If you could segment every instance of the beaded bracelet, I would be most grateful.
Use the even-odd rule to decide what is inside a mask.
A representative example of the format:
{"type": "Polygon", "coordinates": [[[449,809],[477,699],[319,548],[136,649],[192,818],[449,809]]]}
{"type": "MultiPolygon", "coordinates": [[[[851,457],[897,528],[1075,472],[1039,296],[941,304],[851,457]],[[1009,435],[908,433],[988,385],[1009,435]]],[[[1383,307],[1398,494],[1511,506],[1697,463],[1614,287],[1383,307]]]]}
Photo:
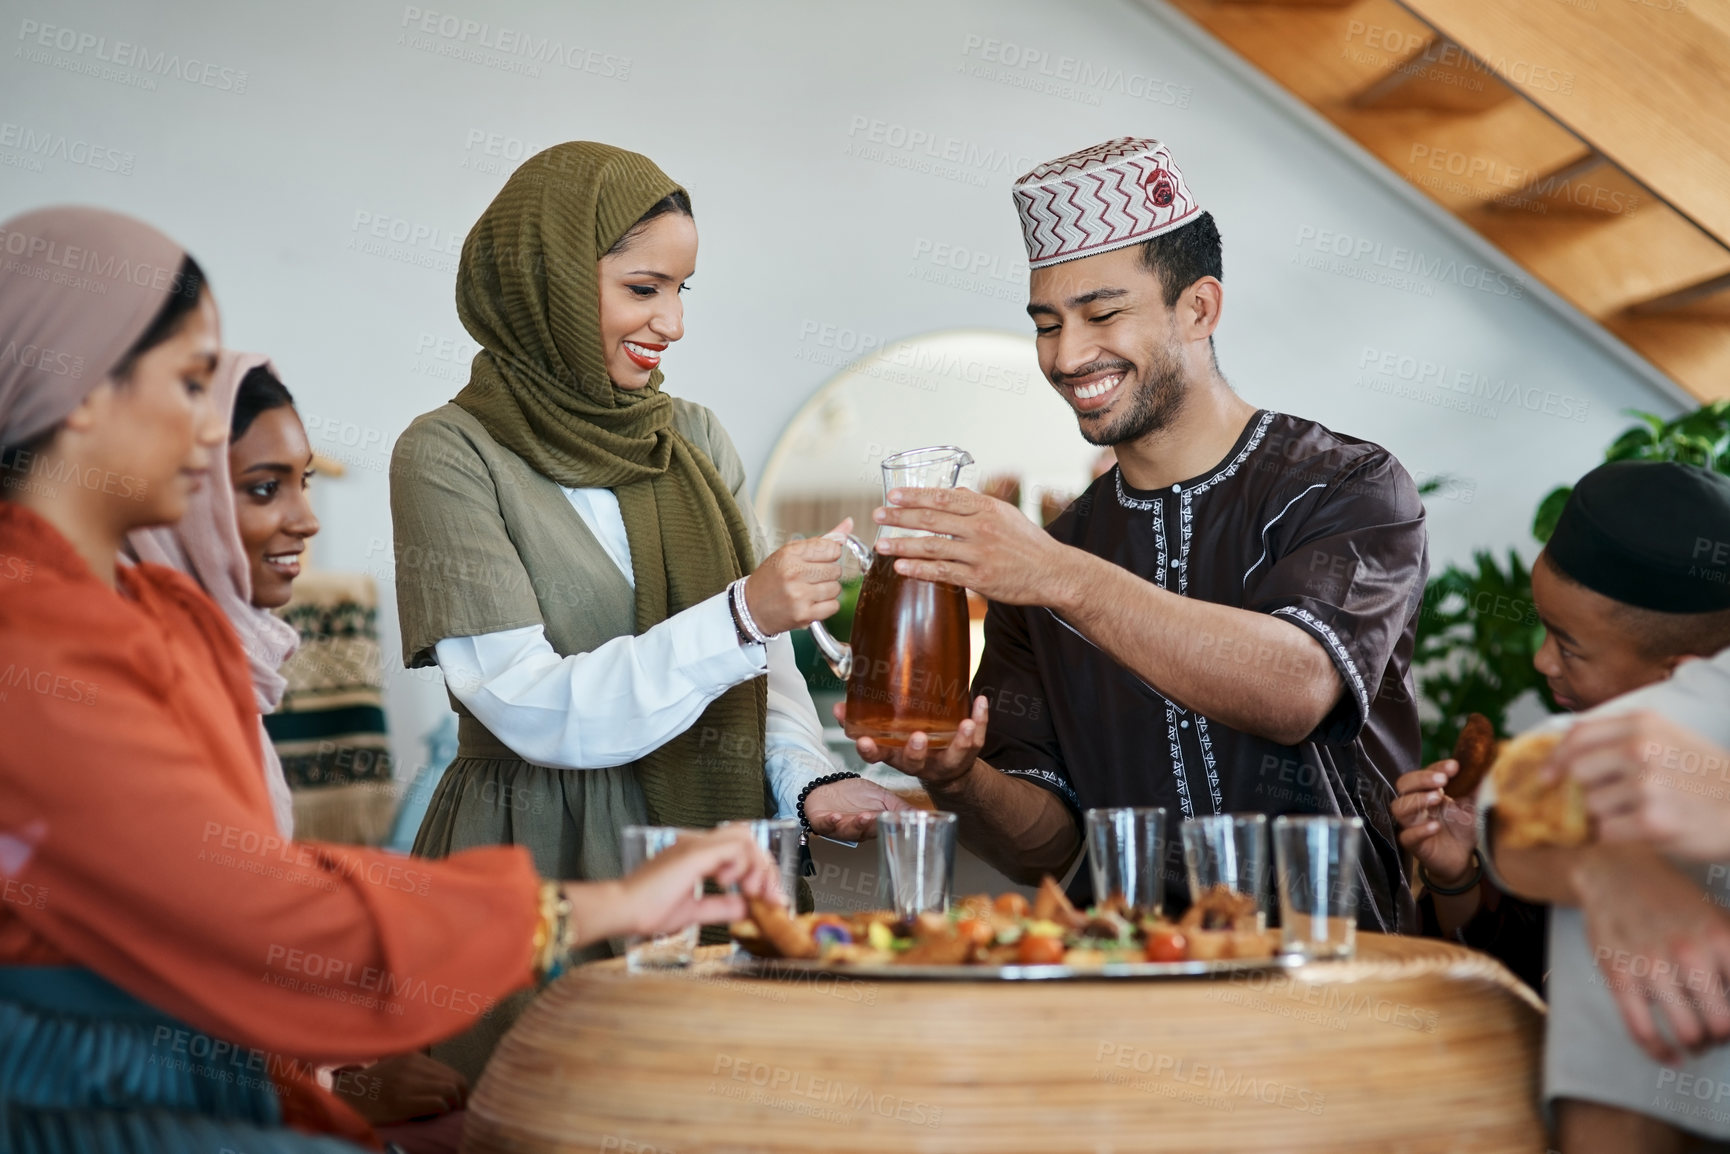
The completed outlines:
{"type": "Polygon", "coordinates": [[[766,634],[754,621],[744,593],[744,585],[748,578],[742,577],[731,584],[728,590],[730,599],[736,618],[753,640],[760,644],[765,644],[782,634],[766,634]]]}
{"type": "Polygon", "coordinates": [[[738,642],[741,647],[760,643],[756,637],[747,630],[739,610],[742,588],[741,579],[728,587],[727,592],[728,606],[738,642]]]}
{"type": "Polygon", "coordinates": [[[539,915],[533,937],[533,963],[535,972],[542,984],[550,983],[565,971],[574,953],[577,929],[573,916],[573,907],[560,882],[549,881],[542,883],[539,893],[539,915]]]}
{"type": "Polygon", "coordinates": [[[1438,896],[1461,896],[1478,887],[1483,876],[1482,860],[1474,848],[1471,857],[1471,869],[1468,879],[1456,887],[1443,887],[1434,882],[1423,865],[1419,865],[1419,875],[1429,893],[1438,896]]]}
{"type": "Polygon", "coordinates": [[[815,790],[829,784],[844,780],[861,777],[862,775],[849,771],[840,771],[816,779],[805,786],[799,795],[796,806],[796,812],[802,831],[806,834],[814,833],[806,814],[805,805],[808,796],[815,790]]]}

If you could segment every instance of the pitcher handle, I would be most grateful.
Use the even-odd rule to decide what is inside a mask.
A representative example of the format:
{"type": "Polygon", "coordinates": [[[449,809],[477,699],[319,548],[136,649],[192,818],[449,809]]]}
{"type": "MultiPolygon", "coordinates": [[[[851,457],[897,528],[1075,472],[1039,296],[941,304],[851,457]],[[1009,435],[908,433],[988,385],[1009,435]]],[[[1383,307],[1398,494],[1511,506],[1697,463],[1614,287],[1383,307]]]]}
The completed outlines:
{"type": "MultiPolygon", "coordinates": [[[[812,621],[808,628],[822,655],[836,677],[845,682],[849,678],[852,666],[852,649],[850,645],[834,638],[820,621],[812,621]]],[[[873,553],[856,537],[849,534],[841,538],[846,550],[851,552],[858,561],[862,570],[869,570],[873,560],[873,553]]]]}

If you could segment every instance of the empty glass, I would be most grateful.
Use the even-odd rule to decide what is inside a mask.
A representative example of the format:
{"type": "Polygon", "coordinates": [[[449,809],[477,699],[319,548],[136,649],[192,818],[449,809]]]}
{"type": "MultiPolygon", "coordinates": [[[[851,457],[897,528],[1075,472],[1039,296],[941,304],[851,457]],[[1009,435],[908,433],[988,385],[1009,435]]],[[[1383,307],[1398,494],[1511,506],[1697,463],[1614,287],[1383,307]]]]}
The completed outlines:
{"type": "MultiPolygon", "coordinates": [[[[634,936],[627,938],[627,966],[631,972],[684,967],[691,963],[699,937],[699,927],[694,924],[685,929],[646,938],[634,936]]],[[[675,844],[681,834],[691,832],[673,827],[626,825],[621,832],[621,853],[623,870],[628,875],[651,858],[675,844]]],[[[700,882],[694,886],[694,896],[701,896],[702,886],[700,882]]]]}
{"type": "Polygon", "coordinates": [[[796,818],[772,819],[731,821],[721,823],[723,827],[740,826],[748,828],[754,841],[780,865],[782,891],[790,908],[796,904],[802,827],[796,818]]]}
{"type": "Polygon", "coordinates": [[[1113,901],[1138,914],[1158,916],[1163,906],[1163,880],[1161,872],[1166,809],[1154,807],[1091,808],[1085,811],[1086,843],[1096,906],[1102,907],[1113,901]]]}
{"type": "Polygon", "coordinates": [[[1266,843],[1266,816],[1259,814],[1218,814],[1186,819],[1181,829],[1192,903],[1198,901],[1210,890],[1221,885],[1236,893],[1253,896],[1258,906],[1257,929],[1265,929],[1267,902],[1265,881],[1267,870],[1266,843]]]}
{"type": "Polygon", "coordinates": [[[1344,958],[1354,954],[1358,898],[1357,865],[1363,823],[1359,817],[1307,816],[1279,817],[1272,823],[1280,904],[1282,949],[1309,959],[1344,958]]]}
{"type": "Polygon", "coordinates": [[[914,810],[880,814],[877,818],[883,876],[887,879],[892,907],[900,918],[911,918],[922,912],[947,912],[953,869],[957,817],[954,813],[914,810]]]}

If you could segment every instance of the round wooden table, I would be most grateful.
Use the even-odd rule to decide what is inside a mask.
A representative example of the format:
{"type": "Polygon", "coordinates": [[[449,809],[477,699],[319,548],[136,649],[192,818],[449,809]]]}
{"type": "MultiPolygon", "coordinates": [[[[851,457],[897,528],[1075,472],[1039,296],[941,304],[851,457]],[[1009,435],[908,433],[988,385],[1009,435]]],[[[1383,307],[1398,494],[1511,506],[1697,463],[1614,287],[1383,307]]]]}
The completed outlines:
{"type": "Polygon", "coordinates": [[[858,980],[844,976],[769,980],[738,976],[723,963],[725,947],[705,951],[690,971],[632,976],[618,960],[587,966],[565,976],[536,1000],[501,1044],[469,1104],[464,1152],[814,1152],[956,1151],[983,1154],[1157,1151],[1467,1152],[1537,1154],[1547,1147],[1537,1099],[1544,1009],[1534,995],[1494,961],[1446,942],[1365,934],[1354,961],[1227,977],[1174,980],[968,983],[858,980]]]}

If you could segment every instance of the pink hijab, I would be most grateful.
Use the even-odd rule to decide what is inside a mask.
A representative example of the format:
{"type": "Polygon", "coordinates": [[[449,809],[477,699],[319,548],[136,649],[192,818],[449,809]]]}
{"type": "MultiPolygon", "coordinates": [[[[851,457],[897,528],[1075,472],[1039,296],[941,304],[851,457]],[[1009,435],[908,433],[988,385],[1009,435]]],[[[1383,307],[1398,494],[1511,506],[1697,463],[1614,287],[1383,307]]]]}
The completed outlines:
{"type": "MultiPolygon", "coordinates": [[[[193,577],[222,610],[240,638],[249,660],[259,718],[265,776],[279,830],[286,840],[293,832],[292,799],[279,758],[263,726],[262,715],[276,710],[287,684],[278,670],[298,646],[298,631],[270,612],[253,606],[249,561],[239,535],[226,443],[214,456],[205,484],[190,498],[185,514],[177,524],[131,531],[127,546],[137,560],[174,568],[193,577]]],[[[275,368],[264,355],[223,350],[211,382],[212,400],[217,410],[231,418],[241,380],[255,367],[275,368]]]]}
{"type": "Polygon", "coordinates": [[[111,373],[161,310],[169,294],[177,288],[184,250],[150,225],[121,214],[95,208],[58,206],[21,214],[0,223],[0,446],[20,445],[60,424],[111,373]]]}

